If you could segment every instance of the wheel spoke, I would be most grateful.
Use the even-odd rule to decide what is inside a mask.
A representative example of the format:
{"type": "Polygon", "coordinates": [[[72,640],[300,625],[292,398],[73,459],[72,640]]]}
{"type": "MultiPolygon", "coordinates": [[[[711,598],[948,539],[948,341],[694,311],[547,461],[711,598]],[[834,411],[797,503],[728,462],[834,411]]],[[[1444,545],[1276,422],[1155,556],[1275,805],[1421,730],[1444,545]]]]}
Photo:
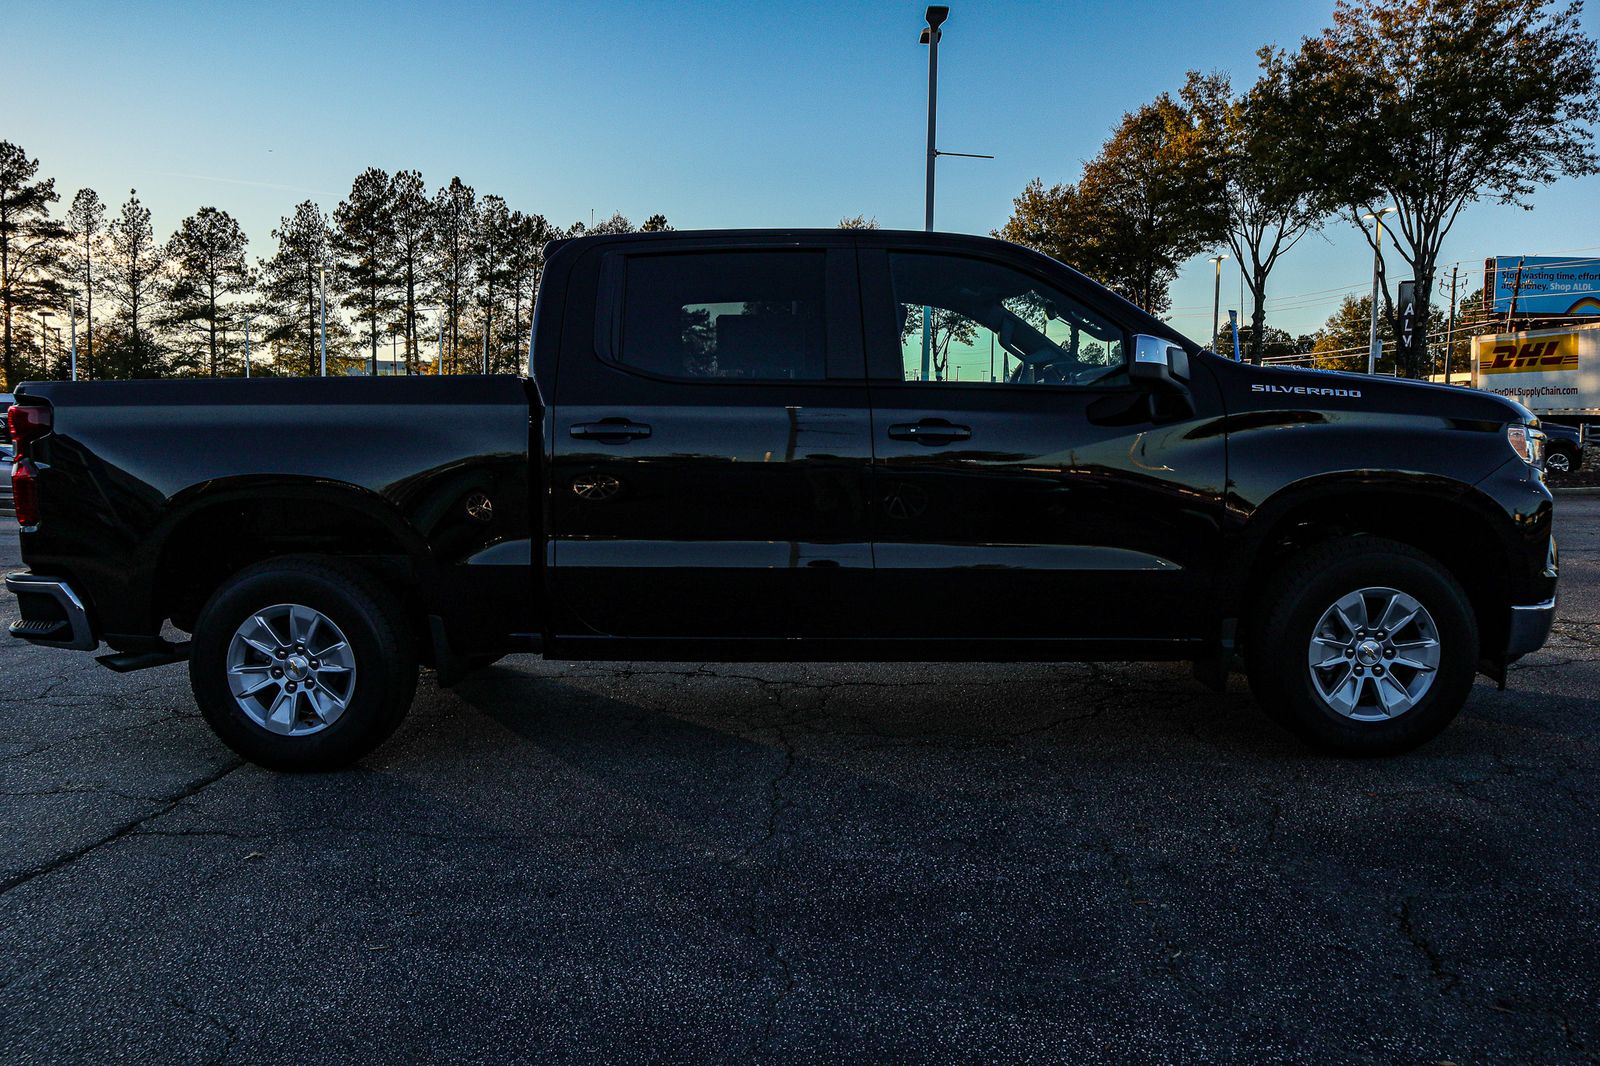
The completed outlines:
{"type": "Polygon", "coordinates": [[[266,672],[259,681],[236,694],[239,699],[250,697],[263,690],[277,683],[276,679],[271,676],[270,672],[266,672]]]}
{"type": "Polygon", "coordinates": [[[1437,665],[1405,657],[1398,656],[1391,661],[1391,667],[1403,667],[1415,670],[1419,672],[1431,672],[1437,669],[1437,665]]]}
{"type": "Polygon", "coordinates": [[[1346,665],[1349,661],[1348,657],[1341,651],[1337,654],[1331,656],[1313,665],[1317,669],[1330,669],[1339,665],[1346,665]]]}
{"type": "Polygon", "coordinates": [[[263,724],[271,731],[282,734],[289,734],[293,728],[295,695],[282,690],[274,699],[266,714],[263,724]]]}

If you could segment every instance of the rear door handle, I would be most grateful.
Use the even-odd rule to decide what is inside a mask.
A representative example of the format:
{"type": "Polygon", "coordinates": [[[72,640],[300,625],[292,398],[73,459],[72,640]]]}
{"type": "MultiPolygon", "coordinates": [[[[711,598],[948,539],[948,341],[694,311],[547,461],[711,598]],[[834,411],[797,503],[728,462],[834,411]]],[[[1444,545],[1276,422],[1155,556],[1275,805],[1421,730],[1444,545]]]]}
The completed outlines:
{"type": "Polygon", "coordinates": [[[892,424],[887,431],[891,439],[912,441],[931,446],[971,439],[970,427],[953,424],[944,419],[924,418],[915,423],[892,424]]]}
{"type": "Polygon", "coordinates": [[[602,443],[625,443],[631,440],[647,438],[651,435],[651,427],[646,424],[634,422],[625,418],[613,418],[601,419],[596,422],[573,424],[570,429],[571,436],[576,439],[593,440],[602,443]]]}

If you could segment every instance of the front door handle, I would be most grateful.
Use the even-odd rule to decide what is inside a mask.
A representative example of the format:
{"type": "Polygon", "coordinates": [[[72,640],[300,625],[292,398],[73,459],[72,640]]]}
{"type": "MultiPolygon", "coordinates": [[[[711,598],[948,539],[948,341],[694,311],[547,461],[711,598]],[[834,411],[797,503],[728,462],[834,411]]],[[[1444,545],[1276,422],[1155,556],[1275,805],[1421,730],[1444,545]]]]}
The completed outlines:
{"type": "Polygon", "coordinates": [[[888,435],[891,439],[912,441],[931,446],[967,440],[971,438],[971,431],[969,427],[950,423],[946,420],[937,418],[924,418],[915,423],[892,424],[888,430],[888,435]]]}
{"type": "Polygon", "coordinates": [[[651,428],[648,424],[637,423],[625,418],[613,417],[590,423],[577,423],[571,426],[570,433],[574,439],[594,440],[601,443],[614,444],[626,443],[631,440],[647,438],[651,435],[651,428]]]}

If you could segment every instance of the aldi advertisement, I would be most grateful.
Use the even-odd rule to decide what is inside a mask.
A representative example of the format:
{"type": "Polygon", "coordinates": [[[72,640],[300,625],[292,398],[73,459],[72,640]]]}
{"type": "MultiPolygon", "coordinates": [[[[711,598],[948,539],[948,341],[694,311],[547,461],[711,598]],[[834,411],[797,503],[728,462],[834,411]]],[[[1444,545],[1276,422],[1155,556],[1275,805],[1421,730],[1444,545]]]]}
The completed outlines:
{"type": "Polygon", "coordinates": [[[1546,329],[1507,334],[1480,336],[1473,339],[1474,356],[1479,373],[1478,380],[1480,389],[1517,400],[1537,413],[1600,413],[1600,325],[1546,329]]]}
{"type": "Polygon", "coordinates": [[[1492,312],[1498,314],[1510,313],[1515,296],[1515,314],[1522,316],[1561,316],[1600,315],[1600,258],[1540,257],[1502,256],[1486,260],[1485,291],[1493,294],[1492,312]]]}

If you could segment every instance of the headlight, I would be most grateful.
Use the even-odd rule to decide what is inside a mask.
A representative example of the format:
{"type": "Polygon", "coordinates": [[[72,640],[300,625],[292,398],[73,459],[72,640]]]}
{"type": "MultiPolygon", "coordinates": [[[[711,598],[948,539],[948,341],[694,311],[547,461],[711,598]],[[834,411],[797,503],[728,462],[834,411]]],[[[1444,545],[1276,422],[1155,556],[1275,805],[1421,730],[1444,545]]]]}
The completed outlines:
{"type": "Polygon", "coordinates": [[[1517,424],[1507,425],[1507,439],[1512,449],[1527,463],[1534,466],[1542,465],[1544,455],[1545,435],[1535,427],[1517,424]]]}

